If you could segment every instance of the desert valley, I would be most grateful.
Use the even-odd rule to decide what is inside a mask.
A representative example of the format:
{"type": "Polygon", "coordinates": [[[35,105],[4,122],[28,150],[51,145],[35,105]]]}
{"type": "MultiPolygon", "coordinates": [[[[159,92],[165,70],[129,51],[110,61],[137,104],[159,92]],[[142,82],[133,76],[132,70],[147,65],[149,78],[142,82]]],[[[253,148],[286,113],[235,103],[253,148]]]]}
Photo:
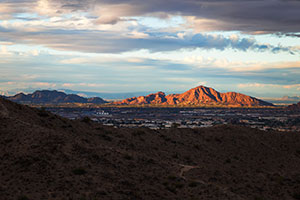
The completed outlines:
{"type": "Polygon", "coordinates": [[[300,22],[299,18],[300,0],[212,0],[33,0],[0,0],[0,200],[300,200],[300,22]]]}

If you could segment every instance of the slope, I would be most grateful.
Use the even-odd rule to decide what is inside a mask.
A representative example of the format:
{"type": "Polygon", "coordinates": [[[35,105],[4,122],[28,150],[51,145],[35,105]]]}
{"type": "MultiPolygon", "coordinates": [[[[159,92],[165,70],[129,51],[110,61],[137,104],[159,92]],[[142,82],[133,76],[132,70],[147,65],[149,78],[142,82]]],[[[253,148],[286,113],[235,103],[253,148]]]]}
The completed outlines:
{"type": "Polygon", "coordinates": [[[300,185],[300,137],[299,133],[289,133],[265,132],[242,127],[230,126],[220,126],[203,129],[174,129],[155,131],[144,129],[115,129],[101,126],[88,120],[80,121],[72,121],[51,114],[46,111],[23,106],[0,98],[0,199],[10,200],[23,199],[105,199],[224,199],[275,199],[299,199],[300,185]]]}

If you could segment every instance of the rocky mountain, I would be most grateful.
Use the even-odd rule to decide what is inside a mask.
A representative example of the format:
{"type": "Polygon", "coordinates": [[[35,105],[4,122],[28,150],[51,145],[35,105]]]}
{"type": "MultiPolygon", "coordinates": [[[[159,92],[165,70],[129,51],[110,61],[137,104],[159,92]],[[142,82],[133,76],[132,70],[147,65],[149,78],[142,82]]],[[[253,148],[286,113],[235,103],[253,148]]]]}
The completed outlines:
{"type": "Polygon", "coordinates": [[[74,121],[62,118],[46,111],[17,104],[0,98],[0,199],[6,200],[79,199],[109,200],[114,199],[141,199],[145,200],[162,199],[195,199],[254,200],[258,199],[287,200],[299,199],[300,195],[300,142],[300,133],[266,132],[248,128],[229,125],[198,129],[174,129],[160,130],[138,129],[118,129],[106,127],[88,120],[74,121]]]}
{"type": "Polygon", "coordinates": [[[97,97],[91,98],[86,98],[73,94],[65,94],[65,93],[54,90],[53,91],[47,90],[43,90],[39,91],[35,91],[34,93],[26,95],[27,94],[22,93],[16,94],[17,95],[11,97],[7,97],[7,100],[8,99],[15,102],[29,104],[54,104],[73,103],[87,103],[100,104],[107,103],[106,101],[101,98],[97,97]]]}
{"type": "Polygon", "coordinates": [[[293,104],[287,107],[288,110],[291,110],[300,111],[300,102],[296,104],[293,104]]]}
{"type": "Polygon", "coordinates": [[[156,93],[145,96],[135,97],[126,99],[122,101],[116,102],[113,104],[122,105],[142,105],[146,104],[159,105],[172,105],[195,106],[215,105],[232,106],[249,106],[247,107],[256,106],[273,106],[273,104],[252,97],[239,93],[233,92],[221,93],[211,88],[203,86],[200,86],[189,90],[181,94],[175,94],[165,95],[165,93],[161,92],[156,93]]]}

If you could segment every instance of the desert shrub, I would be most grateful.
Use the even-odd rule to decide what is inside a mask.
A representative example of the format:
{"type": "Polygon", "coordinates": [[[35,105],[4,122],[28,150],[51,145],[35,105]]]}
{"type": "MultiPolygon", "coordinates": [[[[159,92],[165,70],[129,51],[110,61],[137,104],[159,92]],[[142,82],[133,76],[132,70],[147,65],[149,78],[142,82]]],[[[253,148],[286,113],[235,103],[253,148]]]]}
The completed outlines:
{"type": "Polygon", "coordinates": [[[106,134],[102,134],[101,136],[104,140],[108,141],[112,141],[112,137],[111,137],[106,134]]]}
{"type": "Polygon", "coordinates": [[[201,148],[200,145],[196,144],[195,146],[194,144],[194,148],[198,150],[202,149],[201,148]]]}
{"type": "Polygon", "coordinates": [[[18,196],[18,200],[29,200],[29,198],[27,196],[23,195],[19,197],[18,196]]]}
{"type": "Polygon", "coordinates": [[[177,153],[173,153],[175,154],[172,154],[172,158],[176,159],[180,158],[179,157],[177,153]]]}
{"type": "Polygon", "coordinates": [[[184,184],[180,183],[176,183],[173,185],[177,188],[183,188],[184,186],[184,184]]]}
{"type": "Polygon", "coordinates": [[[83,117],[81,121],[85,123],[90,123],[92,121],[88,116],[84,116],[86,117],[83,117]]]}
{"type": "Polygon", "coordinates": [[[166,186],[166,189],[171,192],[175,194],[177,193],[176,190],[177,189],[171,186],[166,186]]]}
{"type": "Polygon", "coordinates": [[[264,198],[262,197],[256,197],[253,199],[258,200],[264,200],[264,198]]]}
{"type": "Polygon", "coordinates": [[[145,134],[146,133],[142,130],[137,130],[133,132],[132,135],[135,136],[140,136],[145,134]]]}
{"type": "Polygon", "coordinates": [[[191,182],[187,185],[190,187],[196,187],[200,184],[198,182],[194,181],[191,182]]]}
{"type": "Polygon", "coordinates": [[[87,173],[85,169],[79,168],[74,169],[72,172],[74,173],[72,174],[79,175],[83,175],[87,173]]]}
{"type": "Polygon", "coordinates": [[[154,164],[155,162],[155,160],[151,158],[147,160],[147,163],[150,164],[154,164]]]}
{"type": "Polygon", "coordinates": [[[37,114],[41,117],[48,117],[49,115],[48,111],[46,111],[45,107],[41,107],[38,111],[38,113],[37,114]]]}
{"type": "Polygon", "coordinates": [[[167,177],[168,179],[173,181],[177,179],[177,177],[173,175],[170,175],[167,177]]]}
{"type": "Polygon", "coordinates": [[[295,199],[300,200],[300,192],[296,193],[295,193],[291,196],[295,199]]]}
{"type": "Polygon", "coordinates": [[[133,158],[133,157],[127,154],[123,156],[125,157],[124,158],[127,160],[132,160],[133,158]]]}

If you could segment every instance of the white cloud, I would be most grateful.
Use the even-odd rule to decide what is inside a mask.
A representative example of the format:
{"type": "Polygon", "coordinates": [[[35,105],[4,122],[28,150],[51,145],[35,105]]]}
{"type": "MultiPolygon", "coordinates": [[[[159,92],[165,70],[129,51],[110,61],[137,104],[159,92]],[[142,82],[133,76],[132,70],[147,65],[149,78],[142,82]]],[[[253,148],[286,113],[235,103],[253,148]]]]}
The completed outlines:
{"type": "Polygon", "coordinates": [[[12,53],[8,50],[6,45],[1,45],[0,55],[12,55],[12,53]]]}
{"type": "Polygon", "coordinates": [[[300,84],[281,85],[277,84],[258,83],[247,83],[243,84],[237,84],[238,88],[273,88],[290,89],[294,89],[299,90],[300,88],[300,84]]]}

